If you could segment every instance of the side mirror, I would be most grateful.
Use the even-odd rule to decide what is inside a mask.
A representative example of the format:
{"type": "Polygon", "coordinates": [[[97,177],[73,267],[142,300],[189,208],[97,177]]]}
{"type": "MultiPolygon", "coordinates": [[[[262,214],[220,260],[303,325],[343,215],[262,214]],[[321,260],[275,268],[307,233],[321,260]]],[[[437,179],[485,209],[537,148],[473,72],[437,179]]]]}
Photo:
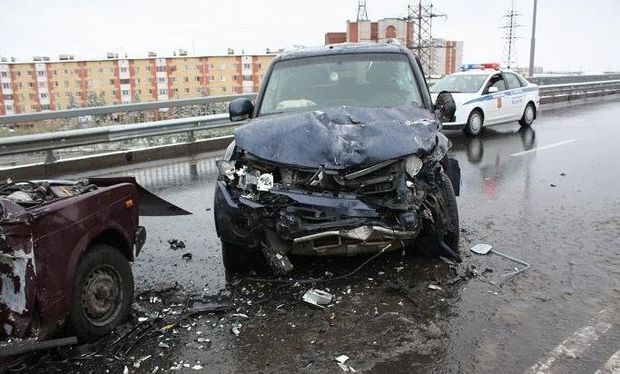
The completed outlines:
{"type": "Polygon", "coordinates": [[[229,104],[229,117],[231,121],[241,121],[246,119],[251,118],[254,110],[254,106],[251,100],[244,98],[237,98],[239,99],[232,100],[229,104]]]}
{"type": "Polygon", "coordinates": [[[452,122],[456,111],[456,105],[453,98],[451,92],[443,91],[438,94],[435,104],[435,109],[438,114],[439,119],[443,122],[452,122]]]}
{"type": "Polygon", "coordinates": [[[494,86],[490,86],[488,89],[488,93],[497,93],[499,90],[499,88],[494,86]]]}

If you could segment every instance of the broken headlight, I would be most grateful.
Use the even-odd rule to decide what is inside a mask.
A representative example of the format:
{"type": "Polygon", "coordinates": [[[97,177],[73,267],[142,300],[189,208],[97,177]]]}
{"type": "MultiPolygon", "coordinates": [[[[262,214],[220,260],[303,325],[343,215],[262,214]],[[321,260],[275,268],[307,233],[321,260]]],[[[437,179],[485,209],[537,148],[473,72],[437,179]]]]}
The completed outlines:
{"type": "Polygon", "coordinates": [[[233,161],[219,160],[217,162],[216,160],[216,165],[221,175],[229,179],[229,180],[233,180],[235,178],[236,166],[235,168],[236,161],[232,160],[233,161]]]}
{"type": "Polygon", "coordinates": [[[408,175],[412,178],[416,176],[420,171],[423,165],[423,163],[421,159],[416,156],[413,155],[408,157],[405,161],[405,170],[408,175]]]}

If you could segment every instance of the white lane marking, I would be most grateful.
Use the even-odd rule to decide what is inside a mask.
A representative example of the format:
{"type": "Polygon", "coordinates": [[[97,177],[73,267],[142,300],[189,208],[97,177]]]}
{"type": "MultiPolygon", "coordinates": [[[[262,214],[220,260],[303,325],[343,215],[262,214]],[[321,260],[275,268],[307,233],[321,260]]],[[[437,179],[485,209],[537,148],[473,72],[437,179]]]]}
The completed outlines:
{"type": "Polygon", "coordinates": [[[567,144],[577,141],[576,139],[570,139],[568,140],[544,146],[539,147],[525,151],[514,153],[509,156],[513,157],[519,156],[542,150],[548,149],[567,144]]]}
{"type": "Polygon", "coordinates": [[[618,351],[613,355],[611,357],[602,368],[596,371],[595,374],[615,374],[620,373],[620,351],[618,351]]]}
{"type": "Polygon", "coordinates": [[[526,373],[533,374],[538,374],[553,373],[552,366],[555,361],[562,357],[575,358],[579,356],[593,343],[603,334],[609,330],[612,326],[613,314],[609,309],[602,309],[594,318],[589,321],[587,325],[581,328],[555,348],[546,359],[540,361],[530,368],[526,373]]]}

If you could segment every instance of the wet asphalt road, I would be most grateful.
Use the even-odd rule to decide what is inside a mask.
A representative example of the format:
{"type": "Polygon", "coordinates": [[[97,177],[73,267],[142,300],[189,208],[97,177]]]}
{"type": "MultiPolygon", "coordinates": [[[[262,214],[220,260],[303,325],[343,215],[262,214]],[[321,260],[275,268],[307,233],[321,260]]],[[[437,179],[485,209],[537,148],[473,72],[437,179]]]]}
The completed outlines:
{"type": "MultiPolygon", "coordinates": [[[[618,160],[620,100],[544,111],[529,131],[520,131],[517,122],[488,128],[479,139],[468,139],[459,131],[447,132],[454,145],[451,151],[462,167],[462,188],[458,200],[462,230],[460,246],[465,261],[456,267],[434,259],[397,253],[381,256],[350,278],[316,286],[338,295],[338,302],[325,310],[315,309],[298,300],[310,284],[273,284],[226,277],[221,262],[220,247],[214,229],[211,208],[216,171],[213,157],[185,160],[162,166],[145,166],[138,170],[107,170],[106,175],[134,174],[145,187],[195,214],[176,218],[144,218],[149,236],[144,249],[133,267],[139,298],[135,318],[157,310],[165,316],[154,325],[158,328],[178,321],[174,328],[142,337],[120,360],[111,358],[109,346],[97,356],[79,360],[46,356],[37,365],[60,371],[122,372],[126,364],[130,372],[148,372],[178,368],[189,372],[198,363],[206,373],[281,372],[343,373],[333,358],[343,354],[351,358],[345,363],[359,372],[378,373],[454,372],[477,373],[524,373],[537,364],[549,364],[553,373],[595,373],[620,349],[618,314],[620,303],[620,171],[618,160]],[[236,309],[219,315],[202,315],[183,319],[174,314],[189,298],[216,294],[227,287],[236,309]],[[513,278],[500,277],[514,265],[497,255],[475,255],[468,248],[479,242],[492,244],[495,249],[529,262],[532,268],[513,278]],[[164,282],[177,282],[180,290],[149,294],[164,282]],[[185,241],[186,249],[170,250],[166,241],[173,238],[185,241]],[[188,262],[180,257],[187,251],[194,255],[188,262]],[[136,369],[134,360],[149,355],[136,369]],[[230,331],[241,323],[239,336],[230,331]],[[429,284],[440,285],[441,290],[428,289],[429,284]]],[[[366,258],[311,259],[299,261],[292,277],[301,279],[331,273],[338,275],[351,271],[366,258]]]]}

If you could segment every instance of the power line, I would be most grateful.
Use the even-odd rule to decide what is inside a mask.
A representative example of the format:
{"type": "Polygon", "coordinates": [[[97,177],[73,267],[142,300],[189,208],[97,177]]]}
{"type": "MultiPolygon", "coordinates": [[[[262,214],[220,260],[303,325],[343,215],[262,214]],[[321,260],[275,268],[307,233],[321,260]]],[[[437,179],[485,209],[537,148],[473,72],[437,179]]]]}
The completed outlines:
{"type": "Polygon", "coordinates": [[[505,65],[509,68],[514,67],[517,61],[516,39],[519,39],[516,32],[518,28],[523,26],[517,23],[519,18],[520,18],[520,14],[514,10],[514,2],[513,0],[510,10],[504,15],[505,19],[505,25],[500,28],[505,30],[503,38],[506,40],[504,51],[504,61],[505,65]]]}
{"type": "Polygon", "coordinates": [[[446,45],[435,45],[432,33],[432,27],[433,19],[438,17],[447,18],[446,14],[436,12],[432,2],[424,3],[420,0],[416,6],[410,2],[408,6],[408,12],[407,21],[414,21],[414,28],[417,32],[412,48],[417,54],[424,70],[427,75],[432,75],[434,70],[433,61],[434,48],[444,48],[446,45]]]}

